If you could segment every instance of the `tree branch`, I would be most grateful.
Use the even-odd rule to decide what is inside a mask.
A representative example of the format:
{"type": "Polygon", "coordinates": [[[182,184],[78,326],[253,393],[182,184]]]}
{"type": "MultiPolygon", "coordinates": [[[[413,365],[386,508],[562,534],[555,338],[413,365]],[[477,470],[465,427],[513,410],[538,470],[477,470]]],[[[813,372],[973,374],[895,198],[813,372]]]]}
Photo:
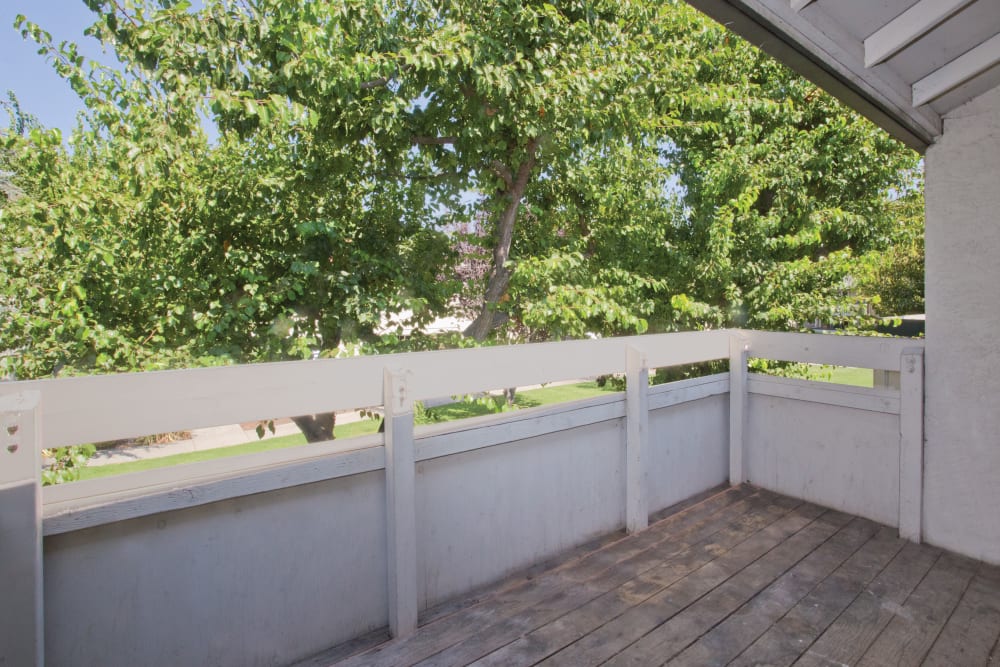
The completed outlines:
{"type": "Polygon", "coordinates": [[[367,90],[387,86],[390,80],[390,79],[383,77],[363,82],[359,85],[361,90],[367,90]]]}
{"type": "Polygon", "coordinates": [[[507,191],[512,190],[514,178],[512,173],[508,166],[498,160],[494,160],[490,166],[491,171],[498,176],[504,181],[505,187],[507,191]]]}
{"type": "Polygon", "coordinates": [[[495,306],[506,292],[510,279],[510,270],[506,265],[510,252],[517,215],[527,188],[531,174],[537,162],[538,138],[531,138],[525,147],[526,158],[518,167],[517,171],[505,193],[509,200],[498,221],[493,256],[492,268],[488,280],[481,311],[475,320],[467,327],[463,333],[478,340],[484,340],[491,330],[503,323],[506,314],[495,312],[495,306]]]}
{"type": "Polygon", "coordinates": [[[415,136],[411,138],[411,145],[453,145],[458,141],[458,137],[452,136],[437,137],[419,136],[415,136]]]}

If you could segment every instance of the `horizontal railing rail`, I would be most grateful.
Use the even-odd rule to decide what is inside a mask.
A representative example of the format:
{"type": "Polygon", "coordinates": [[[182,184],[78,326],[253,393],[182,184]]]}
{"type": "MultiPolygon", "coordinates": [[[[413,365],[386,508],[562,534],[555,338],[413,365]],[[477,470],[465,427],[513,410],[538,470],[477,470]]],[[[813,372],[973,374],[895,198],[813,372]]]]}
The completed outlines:
{"type": "Polygon", "coordinates": [[[396,354],[337,359],[271,363],[227,367],[79,377],[0,384],[0,394],[37,390],[44,396],[43,435],[47,447],[104,441],[281,416],[311,414],[382,404],[383,369],[405,370],[411,397],[416,400],[624,372],[626,349],[633,346],[646,352],[652,368],[727,358],[729,335],[728,331],[711,331],[396,354]]]}
{"type": "MultiPolygon", "coordinates": [[[[34,615],[22,634],[26,656],[42,645],[42,538],[173,511],[336,480],[346,489],[376,470],[384,487],[389,626],[395,636],[415,631],[417,608],[416,472],[419,466],[445,470],[472,457],[500,455],[514,466],[525,442],[544,453],[551,442],[575,443],[576,433],[617,433],[621,465],[606,459],[600,493],[620,493],[626,530],[636,532],[646,528],[651,502],[664,502],[663,483],[677,485],[677,475],[691,474],[704,451],[711,451],[711,464],[723,477],[727,447],[730,483],[747,481],[747,459],[757,466],[788,410],[828,421],[823,437],[836,435],[834,421],[848,410],[864,410],[877,425],[880,462],[893,457],[898,422],[898,471],[882,466],[877,485],[887,474],[898,491],[898,524],[902,536],[920,540],[922,448],[923,342],[918,340],[723,330],[581,341],[7,383],[0,384],[1,491],[15,502],[4,507],[5,516],[25,515],[24,543],[0,569],[0,574],[33,570],[33,585],[17,593],[18,603],[34,615]],[[384,406],[386,433],[191,464],[41,489],[39,449],[284,416],[375,406],[384,406]],[[620,373],[627,378],[626,392],[513,413],[414,428],[414,400],[620,373]],[[748,358],[860,367],[900,373],[900,389],[839,388],[831,384],[748,374],[748,358]],[[729,359],[730,372],[654,387],[647,385],[651,369],[723,359],[729,359]],[[691,415],[713,425],[712,448],[704,450],[690,438],[691,415]],[[761,412],[776,426],[767,432],[748,418],[751,395],[761,412]],[[681,442],[691,440],[673,453],[666,468],[664,442],[681,442]],[[650,413],[657,413],[657,441],[650,442],[650,413]],[[728,420],[724,401],[695,402],[724,394],[728,400],[728,420]],[[677,467],[677,459],[686,457],[688,468],[677,467]]],[[[815,474],[814,464],[798,452],[836,451],[835,442],[827,438],[802,449],[799,442],[785,441],[782,456],[797,457],[801,477],[815,474]]],[[[856,438],[849,465],[865,463],[864,436],[856,438]]]]}
{"type": "Polygon", "coordinates": [[[923,339],[895,338],[871,336],[852,336],[833,334],[810,334],[741,330],[737,333],[745,340],[748,347],[748,356],[775,360],[899,371],[901,354],[908,349],[923,348],[923,339]]]}

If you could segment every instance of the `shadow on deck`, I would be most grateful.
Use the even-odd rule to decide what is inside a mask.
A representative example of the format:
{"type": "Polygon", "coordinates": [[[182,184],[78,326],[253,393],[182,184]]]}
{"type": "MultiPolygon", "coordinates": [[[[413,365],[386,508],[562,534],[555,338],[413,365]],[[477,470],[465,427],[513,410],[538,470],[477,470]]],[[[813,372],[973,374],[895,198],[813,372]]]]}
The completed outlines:
{"type": "Polygon", "coordinates": [[[648,530],[635,536],[612,535],[467,597],[422,613],[417,635],[388,642],[385,631],[345,644],[304,662],[298,667],[436,665],[791,665],[1000,665],[1000,569],[933,548],[900,540],[894,528],[745,485],[707,493],[661,513],[648,530]]]}

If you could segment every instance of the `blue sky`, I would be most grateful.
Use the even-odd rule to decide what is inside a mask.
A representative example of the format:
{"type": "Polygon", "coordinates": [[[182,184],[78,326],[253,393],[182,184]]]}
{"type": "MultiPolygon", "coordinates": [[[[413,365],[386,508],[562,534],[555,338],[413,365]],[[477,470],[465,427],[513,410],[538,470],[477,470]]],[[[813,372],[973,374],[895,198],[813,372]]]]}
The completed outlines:
{"type": "MultiPolygon", "coordinates": [[[[56,74],[49,63],[37,53],[37,45],[30,40],[25,40],[13,26],[16,15],[22,14],[52,34],[55,43],[65,40],[76,42],[85,56],[105,62],[114,62],[113,57],[103,54],[99,43],[82,33],[93,21],[93,15],[80,0],[0,0],[0,95],[6,101],[6,90],[14,90],[24,111],[36,115],[45,127],[58,127],[66,136],[75,124],[75,117],[82,105],[67,83],[56,74]]],[[[0,119],[0,125],[6,125],[6,117],[0,119]]]]}

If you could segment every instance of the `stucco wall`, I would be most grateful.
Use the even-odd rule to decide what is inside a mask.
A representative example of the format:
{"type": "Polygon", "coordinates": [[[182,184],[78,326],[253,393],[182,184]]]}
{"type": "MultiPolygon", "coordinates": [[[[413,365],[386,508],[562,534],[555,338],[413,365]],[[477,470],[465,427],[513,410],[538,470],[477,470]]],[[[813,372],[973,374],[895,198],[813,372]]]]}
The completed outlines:
{"type": "Polygon", "coordinates": [[[1000,89],[994,89],[946,116],[944,135],[926,154],[926,368],[924,533],[928,542],[995,563],[1000,563],[1000,346],[996,345],[1000,330],[1000,89]]]}

